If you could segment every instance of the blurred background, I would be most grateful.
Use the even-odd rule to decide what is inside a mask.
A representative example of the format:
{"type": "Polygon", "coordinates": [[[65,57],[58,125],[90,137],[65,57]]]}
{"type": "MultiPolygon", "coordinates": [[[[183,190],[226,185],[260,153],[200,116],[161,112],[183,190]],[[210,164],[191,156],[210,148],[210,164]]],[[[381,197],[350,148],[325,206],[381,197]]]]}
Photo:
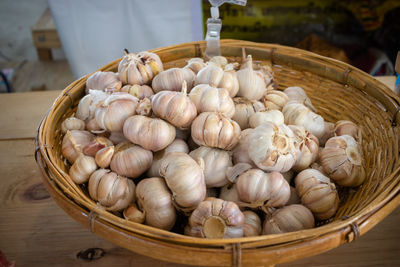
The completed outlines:
{"type": "MultiPolygon", "coordinates": [[[[75,79],[92,72],[104,65],[120,57],[124,48],[134,52],[185,42],[204,40],[205,22],[210,16],[210,4],[205,0],[154,0],[150,1],[128,0],[17,0],[0,0],[0,92],[21,92],[26,91],[62,89],[75,79]]],[[[394,66],[397,53],[400,48],[400,0],[284,0],[248,0],[245,7],[226,4],[220,7],[220,16],[223,22],[221,37],[279,44],[293,46],[346,62],[373,75],[394,75],[394,66]]]]}

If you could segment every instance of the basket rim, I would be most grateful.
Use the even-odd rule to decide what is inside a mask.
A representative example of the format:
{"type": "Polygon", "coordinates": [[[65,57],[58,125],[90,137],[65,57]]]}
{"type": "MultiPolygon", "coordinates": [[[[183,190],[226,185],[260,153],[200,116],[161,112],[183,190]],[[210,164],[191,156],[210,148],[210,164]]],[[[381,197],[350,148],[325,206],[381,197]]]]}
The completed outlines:
{"type": "MultiPolygon", "coordinates": [[[[338,220],[316,228],[294,232],[268,236],[245,237],[230,239],[204,239],[186,236],[159,229],[146,225],[129,222],[135,231],[130,231],[137,234],[171,243],[177,243],[189,245],[193,245],[193,241],[198,245],[216,247],[223,245],[239,243],[251,246],[255,245],[282,244],[289,241],[313,238],[349,228],[351,224],[361,225],[380,209],[391,201],[400,190],[400,185],[398,184],[390,188],[390,193],[382,199],[375,200],[352,216],[343,220],[338,220]]],[[[336,65],[348,71],[347,76],[352,72],[365,76],[366,81],[376,85],[376,89],[388,98],[392,100],[397,110],[393,116],[393,123],[398,123],[399,114],[400,98],[391,90],[368,74],[350,65],[340,61],[328,58],[303,50],[275,44],[263,44],[246,41],[232,40],[221,40],[221,45],[228,45],[239,47],[250,46],[261,49],[267,47],[273,51],[281,49],[289,49],[301,55],[309,57],[322,63],[328,63],[336,65]]],[[[69,92],[78,84],[84,82],[92,73],[73,82],[64,89],[54,102],[51,108],[40,124],[36,140],[37,149],[40,153],[47,168],[57,172],[60,175],[68,175],[57,168],[48,156],[51,151],[46,145],[45,133],[44,128],[48,121],[49,116],[55,111],[55,107],[64,101],[67,96],[73,102],[69,92]]],[[[105,211],[97,208],[92,209],[85,206],[85,208],[99,214],[102,219],[119,227],[122,227],[118,220],[124,220],[113,215],[115,220],[109,221],[107,217],[102,217],[105,211]]],[[[120,58],[95,71],[104,71],[113,68],[122,59],[120,58]]],[[[176,46],[168,46],[148,51],[155,53],[170,50],[176,48],[176,46]]],[[[205,41],[200,41],[181,44],[183,46],[205,46],[205,41]]],[[[400,167],[390,174],[393,176],[399,176],[400,167]]],[[[76,205],[81,207],[83,203],[78,203],[75,198],[76,205]]],[[[64,192],[64,194],[69,194],[69,192],[64,192]]]]}

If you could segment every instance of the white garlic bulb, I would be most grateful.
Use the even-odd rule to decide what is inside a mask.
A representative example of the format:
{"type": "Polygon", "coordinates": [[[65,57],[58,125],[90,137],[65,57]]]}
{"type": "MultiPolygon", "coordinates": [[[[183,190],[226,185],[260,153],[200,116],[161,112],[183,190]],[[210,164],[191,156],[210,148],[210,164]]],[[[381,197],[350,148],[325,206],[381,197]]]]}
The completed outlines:
{"type": "Polygon", "coordinates": [[[304,105],[299,103],[294,102],[290,102],[285,105],[282,111],[284,115],[285,119],[285,123],[288,125],[297,125],[302,126],[308,131],[315,135],[319,140],[324,134],[325,127],[324,120],[321,116],[315,113],[308,108],[304,105]]]}
{"type": "Polygon", "coordinates": [[[61,130],[64,135],[68,130],[84,130],[85,128],[85,122],[77,118],[73,117],[68,117],[62,122],[61,126],[61,130]]]}
{"type": "Polygon", "coordinates": [[[214,64],[222,68],[224,68],[228,63],[228,61],[226,57],[222,56],[213,56],[209,61],[209,62],[214,64]]]}
{"type": "Polygon", "coordinates": [[[268,90],[264,96],[263,97],[263,103],[266,108],[270,110],[278,110],[282,111],[283,108],[289,100],[289,98],[284,92],[277,90],[268,90]]]}
{"type": "Polygon", "coordinates": [[[178,152],[189,153],[189,149],[187,143],[180,139],[175,139],[173,142],[164,149],[153,154],[153,161],[150,167],[146,173],[148,177],[155,177],[159,176],[159,173],[162,160],[164,159],[166,155],[172,152],[178,152]]]}
{"type": "Polygon", "coordinates": [[[185,81],[187,85],[187,91],[190,92],[194,85],[195,75],[193,71],[187,68],[171,68],[160,73],[153,79],[152,86],[154,92],[157,93],[161,91],[181,91],[183,82],[185,81]]]}
{"type": "Polygon", "coordinates": [[[135,201],[135,184],[129,179],[125,177],[120,176],[115,173],[105,169],[99,169],[93,173],[90,177],[88,187],[91,198],[96,201],[108,210],[111,211],[121,211],[128,207],[131,202],[135,201]]]}
{"type": "Polygon", "coordinates": [[[187,89],[185,80],[181,86],[182,90],[181,92],[171,91],[161,91],[154,95],[151,102],[152,109],[155,115],[160,118],[164,119],[169,122],[173,125],[179,128],[186,129],[190,126],[192,122],[197,115],[197,111],[196,106],[187,95],[187,89]]]}
{"type": "Polygon", "coordinates": [[[303,170],[307,168],[317,159],[319,151],[319,142],[317,138],[312,134],[304,129],[304,127],[295,125],[289,125],[289,128],[293,131],[294,135],[295,145],[297,147],[298,151],[296,163],[293,166],[293,170],[298,172],[303,170]]]}
{"type": "Polygon", "coordinates": [[[329,219],[331,217],[335,214],[338,208],[339,199],[337,191],[335,186],[330,180],[330,179],[317,170],[313,169],[307,169],[302,171],[296,176],[295,180],[295,184],[298,195],[301,199],[302,204],[311,210],[315,217],[321,220],[329,219]]]}
{"type": "Polygon", "coordinates": [[[145,224],[158,228],[167,230],[171,230],[175,223],[177,216],[176,211],[173,205],[172,200],[172,196],[164,180],[164,179],[156,177],[144,179],[137,184],[136,191],[137,201],[140,208],[144,210],[145,216],[145,224]]]}
{"type": "Polygon", "coordinates": [[[266,122],[272,122],[278,125],[284,124],[284,116],[282,112],[278,110],[269,110],[263,109],[265,110],[260,110],[250,116],[249,121],[249,125],[251,128],[255,128],[260,125],[266,122]]]}
{"type": "Polygon", "coordinates": [[[358,186],[364,182],[366,175],[362,162],[362,152],[359,145],[351,135],[343,135],[341,136],[333,137],[326,142],[325,146],[320,155],[321,164],[325,171],[334,181],[340,185],[353,187],[358,186]]]}
{"type": "Polygon", "coordinates": [[[284,90],[284,93],[288,96],[289,100],[288,102],[294,102],[299,103],[304,105],[310,109],[314,112],[316,112],[316,110],[312,104],[311,100],[310,100],[305,92],[301,87],[295,86],[293,87],[289,87],[284,90]]]}
{"type": "Polygon", "coordinates": [[[297,231],[314,228],[315,226],[315,221],[313,215],[310,210],[302,205],[297,204],[293,204],[282,208],[275,211],[271,216],[266,218],[264,222],[263,230],[263,234],[267,235],[270,234],[278,234],[297,231]]]}
{"type": "Polygon", "coordinates": [[[161,164],[159,173],[161,177],[165,178],[166,183],[173,194],[173,199],[179,209],[186,211],[194,210],[200,202],[204,200],[206,193],[206,188],[203,171],[202,167],[188,155],[182,152],[172,152],[167,154],[161,164]]]}
{"type": "Polygon", "coordinates": [[[110,163],[110,169],[120,175],[132,178],[137,178],[147,170],[151,165],[153,158],[152,152],[141,147],[133,144],[127,143],[121,143],[116,146],[112,159],[110,163]]]}
{"type": "Polygon", "coordinates": [[[188,68],[190,69],[196,74],[203,68],[207,65],[206,64],[202,58],[192,58],[188,60],[187,65],[183,68],[188,68]]]}
{"type": "Polygon", "coordinates": [[[100,127],[102,129],[110,131],[122,131],[123,124],[127,118],[135,114],[136,109],[138,104],[138,99],[130,94],[121,92],[122,93],[115,93],[107,97],[102,105],[97,108],[95,113],[95,117],[96,121],[100,127]]]}
{"type": "Polygon", "coordinates": [[[130,141],[135,144],[137,144],[148,150],[154,151],[158,151],[163,149],[169,145],[175,138],[175,128],[170,124],[160,119],[145,117],[147,116],[135,115],[127,119],[124,124],[123,129],[124,136],[130,141]]]}
{"type": "Polygon", "coordinates": [[[90,89],[94,90],[107,91],[118,91],[121,89],[122,83],[119,79],[118,74],[113,72],[106,72],[98,71],[93,74],[89,76],[86,82],[86,93],[88,93],[90,89]]]}
{"type": "Polygon", "coordinates": [[[93,157],[87,156],[81,154],[75,161],[71,167],[69,171],[69,175],[71,178],[75,183],[80,184],[84,183],[88,181],[90,176],[97,168],[96,162],[95,161],[93,157]]]}
{"type": "Polygon", "coordinates": [[[199,115],[193,122],[191,126],[191,136],[196,144],[206,146],[219,148],[223,149],[228,150],[232,149],[238,143],[240,134],[240,128],[238,124],[234,121],[221,114],[216,113],[212,112],[204,112],[199,115]]]}
{"type": "Polygon", "coordinates": [[[264,109],[265,107],[260,101],[250,100],[240,97],[235,97],[233,100],[235,104],[235,112],[232,118],[232,120],[236,121],[239,125],[242,130],[249,128],[249,118],[258,111],[264,109]]]}
{"type": "Polygon", "coordinates": [[[287,126],[283,124],[279,125],[270,122],[266,122],[253,130],[249,136],[250,140],[248,150],[250,159],[261,169],[268,171],[274,171],[285,172],[291,169],[295,163],[297,158],[297,150],[294,143],[294,135],[291,129],[287,126]]]}
{"type": "Polygon", "coordinates": [[[131,94],[131,95],[136,97],[140,100],[146,98],[150,98],[154,93],[151,87],[147,85],[137,85],[139,84],[129,85],[130,84],[126,85],[121,88],[121,92],[125,92],[131,94]]]}
{"type": "Polygon", "coordinates": [[[264,75],[259,71],[253,70],[252,58],[249,54],[245,62],[242,66],[240,70],[236,72],[239,83],[239,90],[237,95],[252,100],[260,100],[267,91],[267,86],[264,75]]]}
{"type": "Polygon", "coordinates": [[[119,77],[123,84],[137,84],[141,85],[146,84],[150,84],[153,78],[159,73],[163,70],[163,65],[158,55],[150,52],[146,51],[134,54],[130,53],[125,55],[119,63],[118,68],[119,77]]]}
{"type": "Polygon", "coordinates": [[[227,151],[215,148],[206,147],[201,145],[200,147],[190,152],[189,154],[193,159],[202,158],[204,162],[204,174],[205,182],[207,187],[219,187],[223,186],[229,182],[226,178],[226,171],[228,167],[232,166],[232,162],[230,154],[227,151]]]}
{"type": "Polygon", "coordinates": [[[337,136],[348,135],[352,136],[357,142],[359,140],[361,136],[361,132],[359,126],[354,123],[350,121],[346,120],[340,120],[335,123],[334,130],[334,134],[337,136]]]}
{"type": "Polygon", "coordinates": [[[261,234],[262,230],[261,221],[259,217],[255,212],[247,210],[248,211],[244,211],[243,214],[245,216],[244,223],[244,237],[254,236],[258,236],[261,234]]]}
{"type": "Polygon", "coordinates": [[[250,133],[254,130],[250,128],[242,131],[241,130],[240,138],[238,143],[232,151],[233,152],[232,156],[233,162],[234,164],[241,163],[247,163],[251,165],[256,166],[249,156],[249,154],[248,149],[251,141],[250,137],[250,133]]]}
{"type": "Polygon", "coordinates": [[[241,201],[248,203],[250,207],[277,207],[284,206],[288,201],[290,197],[290,186],[279,172],[274,172],[266,173],[258,169],[250,169],[239,176],[236,182],[238,194],[241,201]]]}
{"type": "Polygon", "coordinates": [[[135,203],[131,203],[123,212],[123,215],[126,220],[138,223],[144,223],[145,221],[145,212],[141,211],[137,206],[135,203]]]}
{"type": "Polygon", "coordinates": [[[243,236],[244,216],[237,205],[234,203],[215,198],[207,198],[205,201],[201,202],[189,217],[189,228],[186,233],[192,236],[207,238],[235,238],[243,236]]]}
{"type": "Polygon", "coordinates": [[[219,88],[213,87],[207,84],[199,84],[193,88],[189,95],[190,99],[195,105],[199,113],[206,112],[217,112],[221,113],[230,118],[234,115],[235,111],[235,107],[234,103],[227,90],[223,88],[219,88]]]}
{"type": "Polygon", "coordinates": [[[77,118],[87,122],[94,118],[96,109],[102,104],[103,104],[105,100],[105,99],[110,95],[102,91],[94,90],[89,90],[89,94],[88,94],[82,98],[79,102],[75,116],[77,118]]]}
{"type": "Polygon", "coordinates": [[[72,165],[78,157],[79,157],[82,152],[83,148],[95,138],[95,136],[89,132],[85,131],[77,130],[70,130],[72,131],[67,131],[63,138],[61,152],[62,150],[62,154],[72,165]]]}
{"type": "Polygon", "coordinates": [[[237,203],[241,202],[237,190],[236,186],[237,187],[235,183],[233,184],[229,183],[222,187],[219,196],[219,198],[224,200],[233,202],[237,203]]]}

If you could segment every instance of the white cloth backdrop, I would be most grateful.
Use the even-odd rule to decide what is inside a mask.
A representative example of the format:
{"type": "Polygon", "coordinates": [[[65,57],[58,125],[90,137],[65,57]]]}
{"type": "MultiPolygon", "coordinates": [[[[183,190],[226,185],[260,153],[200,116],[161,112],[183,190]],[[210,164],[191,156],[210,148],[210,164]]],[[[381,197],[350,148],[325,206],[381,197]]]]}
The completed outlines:
{"type": "Polygon", "coordinates": [[[186,42],[195,41],[203,39],[202,19],[201,0],[78,0],[49,0],[49,4],[65,54],[75,77],[77,78],[92,72],[106,64],[122,56],[124,47],[131,52],[135,52],[186,42]]]}

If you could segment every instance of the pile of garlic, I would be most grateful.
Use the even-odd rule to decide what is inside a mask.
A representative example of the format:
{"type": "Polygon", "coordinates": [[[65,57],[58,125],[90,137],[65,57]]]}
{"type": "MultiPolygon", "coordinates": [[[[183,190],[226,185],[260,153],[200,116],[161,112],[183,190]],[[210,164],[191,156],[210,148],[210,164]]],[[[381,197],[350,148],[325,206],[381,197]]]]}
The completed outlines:
{"type": "Polygon", "coordinates": [[[75,114],[62,122],[61,129],[63,134],[62,153],[70,164],[69,175],[76,184],[87,184],[89,195],[98,205],[130,221],[202,238],[227,238],[282,233],[315,227],[316,220],[327,220],[334,216],[340,204],[336,185],[354,187],[359,186],[365,179],[361,149],[361,134],[358,126],[349,121],[327,122],[319,115],[302,88],[290,87],[282,91],[276,90],[271,68],[253,62],[251,56],[244,57],[242,63],[230,62],[223,56],[213,57],[207,62],[199,58],[190,59],[185,67],[164,70],[162,61],[155,53],[142,52],[135,54],[126,54],[120,62],[117,73],[99,71],[90,76],[86,83],[86,95],[80,100],[75,114]]]}

